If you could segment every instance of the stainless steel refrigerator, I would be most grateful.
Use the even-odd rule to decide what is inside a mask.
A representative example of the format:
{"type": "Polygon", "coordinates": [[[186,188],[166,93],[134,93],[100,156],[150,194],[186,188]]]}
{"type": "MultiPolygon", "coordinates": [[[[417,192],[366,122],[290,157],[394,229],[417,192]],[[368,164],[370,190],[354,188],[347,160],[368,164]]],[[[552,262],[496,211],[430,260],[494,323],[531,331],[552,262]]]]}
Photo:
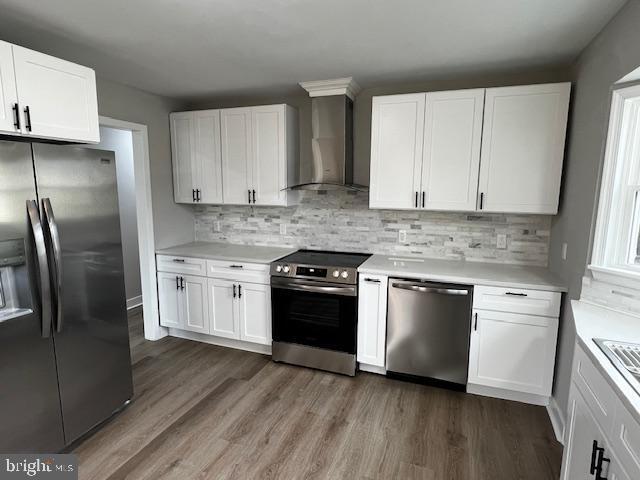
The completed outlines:
{"type": "Polygon", "coordinates": [[[113,152],[57,145],[0,141],[0,453],[58,452],[119,410],[133,395],[116,180],[115,159],[113,152]]]}

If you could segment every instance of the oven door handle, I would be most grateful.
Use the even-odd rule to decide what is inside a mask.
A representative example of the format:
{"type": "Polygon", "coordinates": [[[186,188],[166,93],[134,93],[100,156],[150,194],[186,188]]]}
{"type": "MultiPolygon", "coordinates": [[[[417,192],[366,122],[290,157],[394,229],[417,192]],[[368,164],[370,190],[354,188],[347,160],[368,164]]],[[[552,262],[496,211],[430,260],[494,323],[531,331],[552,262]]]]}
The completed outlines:
{"type": "Polygon", "coordinates": [[[330,294],[348,296],[356,296],[356,286],[346,286],[342,287],[332,286],[321,286],[301,284],[276,285],[272,284],[272,288],[287,290],[303,291],[308,292],[330,294]]]}

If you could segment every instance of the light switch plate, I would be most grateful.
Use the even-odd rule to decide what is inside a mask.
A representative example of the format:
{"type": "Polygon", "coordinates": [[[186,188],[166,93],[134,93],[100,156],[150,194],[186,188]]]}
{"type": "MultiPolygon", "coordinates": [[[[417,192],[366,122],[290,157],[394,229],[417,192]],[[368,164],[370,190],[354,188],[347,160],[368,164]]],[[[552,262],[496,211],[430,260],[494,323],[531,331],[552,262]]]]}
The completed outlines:
{"type": "Polygon", "coordinates": [[[497,245],[496,245],[498,249],[506,249],[507,247],[507,235],[505,234],[498,234],[497,237],[497,245]]]}
{"type": "Polygon", "coordinates": [[[406,243],[406,231],[404,230],[399,230],[398,235],[398,242],[401,243],[406,243]]]}

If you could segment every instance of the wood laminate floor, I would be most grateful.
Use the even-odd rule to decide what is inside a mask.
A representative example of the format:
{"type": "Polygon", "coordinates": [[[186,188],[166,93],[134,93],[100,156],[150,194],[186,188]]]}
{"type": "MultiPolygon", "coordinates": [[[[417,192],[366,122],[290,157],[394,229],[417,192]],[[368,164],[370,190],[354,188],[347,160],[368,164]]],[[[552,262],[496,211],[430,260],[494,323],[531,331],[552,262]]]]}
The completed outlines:
{"type": "Polygon", "coordinates": [[[354,378],[274,363],[266,356],[169,337],[156,342],[144,341],[140,315],[130,321],[135,398],[128,408],[73,450],[79,457],[80,479],[287,479],[471,479],[502,480],[559,478],[562,446],[556,441],[545,408],[390,380],[374,374],[360,373],[354,378]]]}

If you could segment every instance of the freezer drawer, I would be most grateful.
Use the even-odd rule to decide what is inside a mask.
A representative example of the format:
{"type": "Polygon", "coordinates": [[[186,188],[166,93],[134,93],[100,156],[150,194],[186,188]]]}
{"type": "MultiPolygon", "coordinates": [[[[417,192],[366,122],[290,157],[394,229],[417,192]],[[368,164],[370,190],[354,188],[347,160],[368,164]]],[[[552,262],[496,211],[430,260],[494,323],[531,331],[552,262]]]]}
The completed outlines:
{"type": "Polygon", "coordinates": [[[390,279],[388,289],[388,307],[386,363],[388,372],[435,380],[464,386],[467,382],[473,287],[396,279],[390,279]]]}

